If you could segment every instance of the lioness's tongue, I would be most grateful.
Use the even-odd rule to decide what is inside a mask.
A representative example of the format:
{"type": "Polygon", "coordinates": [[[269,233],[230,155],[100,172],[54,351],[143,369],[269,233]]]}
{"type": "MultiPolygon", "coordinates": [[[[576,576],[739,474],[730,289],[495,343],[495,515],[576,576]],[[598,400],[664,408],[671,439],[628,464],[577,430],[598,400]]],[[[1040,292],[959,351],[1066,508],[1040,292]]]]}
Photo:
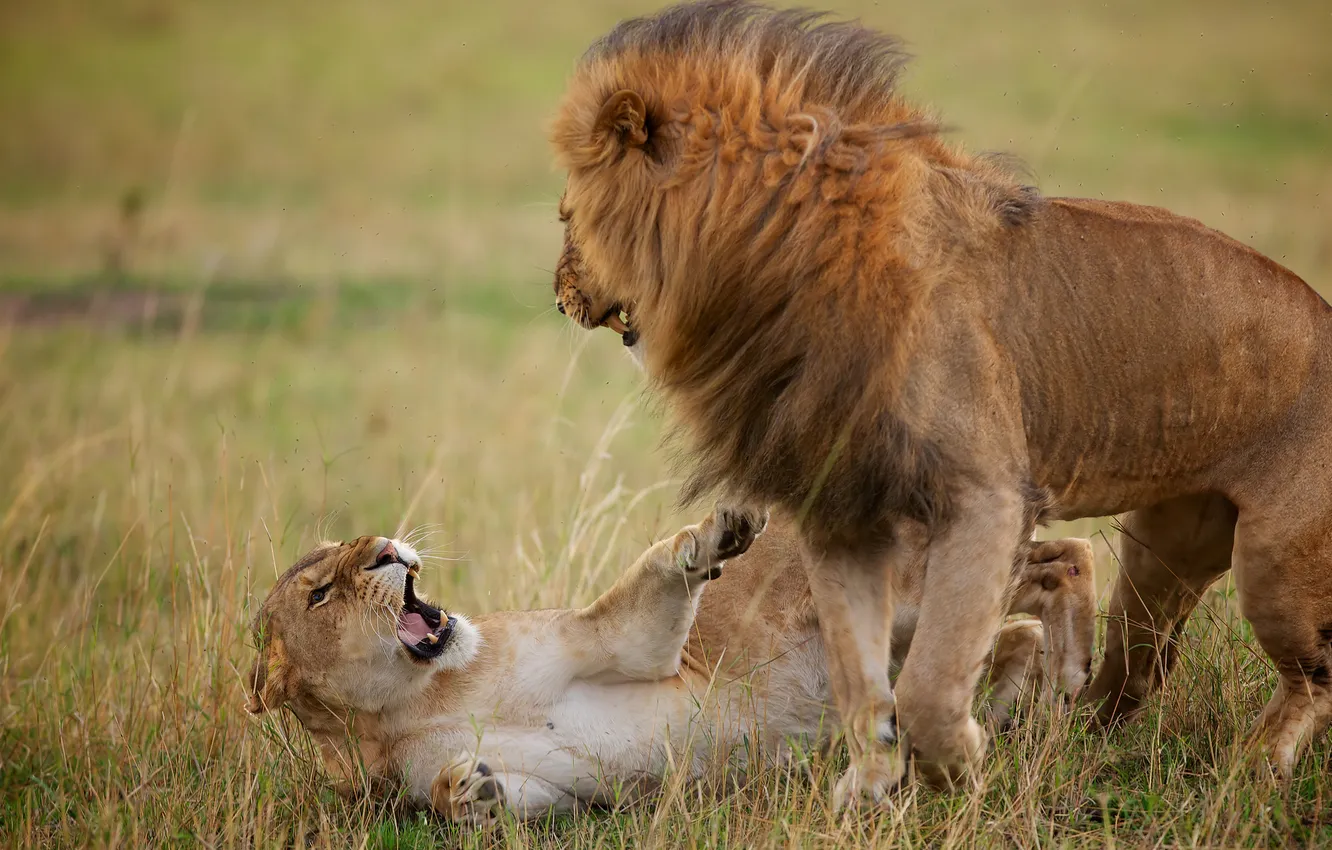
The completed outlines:
{"type": "Polygon", "coordinates": [[[402,615],[399,620],[398,636],[406,643],[415,644],[425,639],[431,630],[422,616],[418,613],[409,612],[402,615]]]}

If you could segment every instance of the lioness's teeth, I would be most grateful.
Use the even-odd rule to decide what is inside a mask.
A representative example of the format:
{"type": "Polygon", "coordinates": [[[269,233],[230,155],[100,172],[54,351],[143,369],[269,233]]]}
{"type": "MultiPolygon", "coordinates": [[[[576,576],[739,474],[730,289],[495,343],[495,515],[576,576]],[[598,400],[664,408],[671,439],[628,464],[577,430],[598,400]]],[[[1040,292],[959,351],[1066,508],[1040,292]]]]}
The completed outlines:
{"type": "Polygon", "coordinates": [[[425,636],[425,640],[432,645],[438,643],[439,638],[433,633],[429,633],[425,636]]]}
{"type": "Polygon", "coordinates": [[[413,566],[407,569],[408,574],[414,578],[419,578],[419,567],[413,566]]]}

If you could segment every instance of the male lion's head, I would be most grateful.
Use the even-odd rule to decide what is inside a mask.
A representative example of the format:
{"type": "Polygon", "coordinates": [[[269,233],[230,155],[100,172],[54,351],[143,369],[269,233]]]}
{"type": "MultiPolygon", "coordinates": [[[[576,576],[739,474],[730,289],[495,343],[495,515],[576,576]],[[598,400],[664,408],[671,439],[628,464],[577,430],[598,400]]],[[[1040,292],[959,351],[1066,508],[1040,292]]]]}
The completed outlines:
{"type": "Polygon", "coordinates": [[[556,286],[561,306],[584,327],[621,324],[643,342],[647,370],[687,438],[682,455],[691,471],[682,492],[685,501],[717,489],[746,501],[783,506],[805,517],[804,526],[832,547],[866,536],[886,537],[896,515],[932,524],[947,511],[939,453],[892,407],[932,289],[937,256],[968,233],[943,214],[939,196],[971,161],[940,139],[933,119],[897,95],[895,82],[906,57],[893,37],[802,10],[774,10],[743,0],[701,0],[621,23],[588,50],[575,69],[551,131],[558,162],[568,173],[559,211],[567,229],[556,286]],[[939,220],[948,239],[933,239],[939,220]],[[575,297],[567,280],[579,279],[575,297]]]}
{"type": "Polygon", "coordinates": [[[253,627],[259,653],[248,682],[251,691],[247,709],[253,714],[287,705],[318,705],[328,709],[375,712],[419,692],[435,670],[465,666],[476,654],[480,636],[465,618],[428,604],[415,593],[415,584],[422,560],[408,544],[381,537],[362,537],[349,542],[321,544],[282,574],[262,605],[253,627]]]}
{"type": "Polygon", "coordinates": [[[598,286],[592,278],[579,250],[572,240],[562,204],[560,217],[566,220],[565,246],[555,271],[554,286],[557,310],[585,329],[608,327],[620,334],[624,345],[641,369],[644,365],[643,352],[639,333],[632,327],[631,306],[609,300],[604,294],[604,287],[598,286]]]}

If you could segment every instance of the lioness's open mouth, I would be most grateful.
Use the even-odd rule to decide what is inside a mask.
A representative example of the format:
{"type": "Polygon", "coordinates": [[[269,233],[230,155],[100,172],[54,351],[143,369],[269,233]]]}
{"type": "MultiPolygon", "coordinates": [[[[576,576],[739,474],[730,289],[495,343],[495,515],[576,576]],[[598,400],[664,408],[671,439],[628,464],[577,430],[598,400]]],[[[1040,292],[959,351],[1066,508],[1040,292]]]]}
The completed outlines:
{"type": "Polygon", "coordinates": [[[438,657],[445,649],[453,635],[457,619],[417,598],[414,592],[414,581],[418,573],[418,567],[408,567],[404,588],[404,603],[398,619],[397,636],[412,655],[419,659],[428,660],[438,657]]]}

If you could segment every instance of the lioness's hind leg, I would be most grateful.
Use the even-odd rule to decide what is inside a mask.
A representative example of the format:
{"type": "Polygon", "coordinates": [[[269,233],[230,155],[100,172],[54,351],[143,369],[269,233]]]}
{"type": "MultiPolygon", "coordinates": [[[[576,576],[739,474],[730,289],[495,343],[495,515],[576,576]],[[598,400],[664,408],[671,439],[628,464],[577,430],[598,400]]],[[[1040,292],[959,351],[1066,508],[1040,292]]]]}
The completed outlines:
{"type": "Polygon", "coordinates": [[[1332,723],[1332,541],[1325,540],[1323,523],[1314,530],[1283,537],[1266,524],[1252,523],[1243,515],[1236,533],[1235,577],[1243,615],[1248,619],[1263,649],[1274,660],[1279,676],[1278,686],[1251,733],[1251,745],[1261,747],[1270,767],[1283,779],[1289,779],[1302,750],[1332,723]]]}
{"type": "Polygon", "coordinates": [[[1096,595],[1094,553],[1089,541],[1077,537],[1027,543],[1026,559],[1020,561],[1008,613],[1022,613],[1038,616],[1042,626],[1044,677],[1046,697],[1051,703],[1074,698],[1090,678],[1098,612],[1096,595]]]}
{"type": "Polygon", "coordinates": [[[1038,692],[1044,679],[1042,657],[1043,630],[1039,620],[1021,620],[1005,624],[998,635],[988,663],[984,681],[989,694],[985,709],[985,716],[991,732],[1004,731],[1010,726],[1019,703],[1038,692]]]}
{"type": "Polygon", "coordinates": [[[1135,712],[1150,693],[1161,684],[1176,659],[1175,644],[1188,616],[1209,584],[1229,569],[1237,510],[1229,500],[1215,493],[1174,499],[1127,515],[1121,537],[1120,569],[1108,610],[1104,660],[1085,698],[1100,705],[1098,718],[1108,724],[1135,712]]]}

